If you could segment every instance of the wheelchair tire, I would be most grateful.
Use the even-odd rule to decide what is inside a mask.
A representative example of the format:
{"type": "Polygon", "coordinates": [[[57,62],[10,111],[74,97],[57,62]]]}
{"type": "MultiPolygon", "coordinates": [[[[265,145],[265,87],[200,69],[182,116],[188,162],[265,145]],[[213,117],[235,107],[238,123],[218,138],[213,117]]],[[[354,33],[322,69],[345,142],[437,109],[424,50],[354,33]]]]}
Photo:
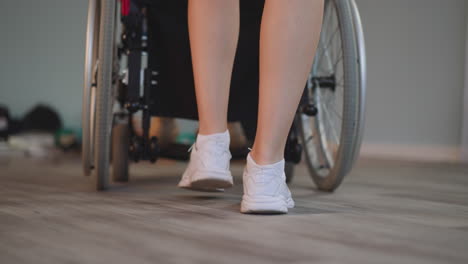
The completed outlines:
{"type": "Polygon", "coordinates": [[[114,125],[112,131],[112,175],[113,181],[120,182],[128,182],[129,178],[129,149],[130,133],[128,123],[122,122],[114,125]]]}
{"type": "Polygon", "coordinates": [[[100,14],[100,0],[89,0],[87,20],[86,41],[84,77],[84,82],[82,104],[82,161],[83,171],[86,176],[90,176],[94,163],[93,156],[94,148],[93,140],[94,134],[95,108],[96,94],[96,87],[95,85],[97,76],[96,76],[98,56],[99,36],[100,14]]]}
{"type": "Polygon", "coordinates": [[[325,191],[333,191],[339,186],[343,179],[350,171],[359,153],[363,131],[365,98],[365,56],[364,42],[358,10],[353,0],[327,0],[325,4],[324,23],[317,53],[312,70],[307,84],[306,91],[317,108],[317,115],[312,117],[302,113],[298,113],[300,133],[311,177],[319,189],[325,191]],[[318,80],[323,76],[328,77],[327,73],[333,76],[334,87],[327,90],[325,83],[321,86],[318,80]],[[332,62],[333,55],[325,44],[332,48],[341,47],[341,56],[332,62]],[[327,31],[332,23],[331,18],[336,16],[336,31],[332,30],[327,31]],[[341,110],[328,108],[333,104],[342,104],[341,110]],[[340,69],[343,73],[343,78],[335,78],[340,69]],[[341,43],[331,43],[338,35],[341,43]],[[328,71],[323,69],[324,61],[328,62],[328,71]],[[338,99],[338,93],[341,86],[342,96],[338,99]],[[336,127],[331,123],[336,120],[336,127]],[[337,132],[338,125],[342,128],[337,132]],[[337,65],[342,64],[342,69],[337,65]]]}
{"type": "Polygon", "coordinates": [[[112,95],[112,91],[113,87],[112,82],[113,69],[114,45],[116,2],[115,0],[101,0],[101,9],[99,37],[99,51],[98,55],[99,63],[97,74],[96,105],[94,140],[95,144],[94,149],[94,166],[96,178],[96,190],[106,190],[109,185],[109,171],[111,131],[113,117],[112,108],[114,101],[112,95]]]}

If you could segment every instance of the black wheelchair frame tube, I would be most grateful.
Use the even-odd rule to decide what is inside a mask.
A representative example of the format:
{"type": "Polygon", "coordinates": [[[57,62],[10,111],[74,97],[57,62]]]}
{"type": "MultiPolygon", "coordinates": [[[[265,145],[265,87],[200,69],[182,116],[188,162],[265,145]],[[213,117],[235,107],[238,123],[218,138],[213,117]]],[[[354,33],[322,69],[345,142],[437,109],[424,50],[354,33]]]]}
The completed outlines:
{"type": "Polygon", "coordinates": [[[126,96],[127,98],[127,103],[126,108],[132,113],[139,110],[140,98],[140,91],[141,75],[140,77],[141,68],[143,45],[142,37],[143,35],[143,21],[144,19],[140,9],[132,0],[131,3],[130,13],[121,19],[125,27],[124,35],[122,36],[125,47],[128,53],[128,83],[126,96]]]}

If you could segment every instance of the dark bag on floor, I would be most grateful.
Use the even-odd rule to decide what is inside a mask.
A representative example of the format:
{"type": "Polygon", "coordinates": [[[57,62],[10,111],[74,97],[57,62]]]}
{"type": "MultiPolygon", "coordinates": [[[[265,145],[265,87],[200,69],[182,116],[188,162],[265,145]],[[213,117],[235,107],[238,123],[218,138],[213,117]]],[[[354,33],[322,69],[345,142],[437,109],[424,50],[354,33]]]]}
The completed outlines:
{"type": "Polygon", "coordinates": [[[9,112],[7,108],[3,106],[0,106],[0,140],[4,140],[8,138],[9,132],[10,132],[11,120],[9,112]]]}
{"type": "Polygon", "coordinates": [[[54,110],[48,106],[42,105],[38,105],[28,112],[25,116],[22,121],[22,131],[35,131],[50,132],[54,133],[58,130],[62,128],[62,123],[58,113],[54,110]]]}

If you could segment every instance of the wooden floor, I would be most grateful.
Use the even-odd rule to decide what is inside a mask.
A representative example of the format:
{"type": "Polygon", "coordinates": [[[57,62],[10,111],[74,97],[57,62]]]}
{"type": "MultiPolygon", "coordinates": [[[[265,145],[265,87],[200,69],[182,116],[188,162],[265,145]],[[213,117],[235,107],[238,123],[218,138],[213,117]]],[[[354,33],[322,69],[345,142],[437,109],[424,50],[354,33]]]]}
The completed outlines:
{"type": "Polygon", "coordinates": [[[468,168],[459,165],[410,163],[374,161],[362,161],[336,192],[331,194],[316,192],[304,166],[299,167],[291,189],[298,206],[287,215],[265,216],[239,214],[239,206],[242,190],[240,180],[242,163],[232,164],[237,183],[236,187],[223,194],[210,194],[179,190],[175,186],[186,164],[180,162],[162,161],[155,165],[141,164],[133,167],[131,183],[114,185],[111,191],[97,193],[91,188],[92,180],[81,175],[81,165],[76,157],[68,157],[54,162],[19,159],[4,161],[0,164],[0,263],[106,263],[201,263],[373,263],[468,263],[468,168]]]}

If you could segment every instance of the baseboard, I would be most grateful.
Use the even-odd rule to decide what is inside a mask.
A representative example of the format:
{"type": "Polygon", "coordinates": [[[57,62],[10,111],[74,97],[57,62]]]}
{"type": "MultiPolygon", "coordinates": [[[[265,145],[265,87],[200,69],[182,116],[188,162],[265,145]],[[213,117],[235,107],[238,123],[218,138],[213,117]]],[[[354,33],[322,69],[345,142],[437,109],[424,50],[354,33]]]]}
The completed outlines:
{"type": "Polygon", "coordinates": [[[462,149],[461,153],[460,157],[461,155],[461,160],[463,163],[467,163],[468,165],[468,147],[466,147],[462,149]]]}
{"type": "Polygon", "coordinates": [[[458,147],[454,147],[438,145],[414,145],[392,144],[381,144],[363,143],[361,150],[361,156],[365,158],[376,158],[383,159],[404,160],[419,161],[442,162],[462,162],[460,154],[460,150],[458,147]]]}

